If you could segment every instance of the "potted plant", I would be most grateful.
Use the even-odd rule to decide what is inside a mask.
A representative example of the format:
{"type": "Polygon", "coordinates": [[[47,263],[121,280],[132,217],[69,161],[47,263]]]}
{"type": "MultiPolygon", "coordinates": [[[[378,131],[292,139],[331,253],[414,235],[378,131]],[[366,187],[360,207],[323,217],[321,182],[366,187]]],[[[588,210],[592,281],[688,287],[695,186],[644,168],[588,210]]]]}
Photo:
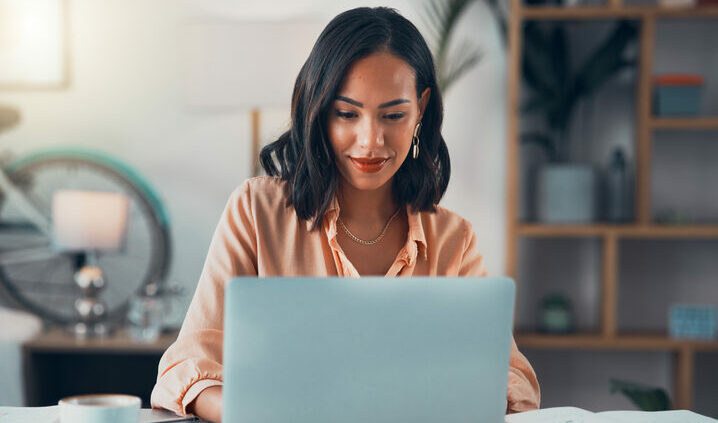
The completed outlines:
{"type": "Polygon", "coordinates": [[[626,58],[627,48],[637,35],[637,24],[630,21],[618,21],[608,36],[589,54],[587,59],[575,71],[570,64],[570,48],[565,23],[558,22],[548,23],[543,26],[536,22],[527,22],[524,27],[524,45],[522,71],[525,82],[531,89],[531,95],[522,107],[522,111],[528,115],[536,114],[543,123],[544,130],[521,134],[521,142],[538,144],[544,151],[548,162],[536,170],[536,212],[538,220],[547,223],[587,223],[596,220],[598,209],[597,205],[598,173],[591,165],[572,162],[572,141],[569,136],[569,131],[576,106],[582,100],[591,96],[609,79],[623,69],[635,66],[635,58],[626,58]]]}
{"type": "MultiPolygon", "coordinates": [[[[548,223],[587,223],[595,220],[598,212],[597,207],[598,173],[591,165],[572,162],[569,129],[576,106],[583,100],[591,96],[607,81],[621,70],[635,66],[636,58],[626,58],[627,49],[638,34],[637,23],[630,21],[618,21],[610,33],[589,55],[578,69],[571,68],[570,46],[565,23],[527,21],[523,28],[524,48],[522,58],[522,74],[525,82],[531,89],[531,94],[521,110],[528,115],[538,115],[545,129],[521,134],[521,142],[538,145],[545,153],[548,162],[536,170],[536,208],[538,220],[548,223]]],[[[466,41],[459,45],[453,57],[448,57],[448,47],[455,24],[473,0],[429,0],[424,6],[441,89],[445,92],[451,84],[480,60],[480,51],[466,41]]],[[[502,40],[506,47],[507,33],[506,11],[499,0],[485,0],[496,19],[502,40]]],[[[527,0],[532,5],[556,2],[552,0],[527,0]]]]}
{"type": "MultiPolygon", "coordinates": [[[[576,70],[571,67],[570,46],[565,23],[527,21],[523,27],[522,77],[532,94],[522,106],[522,111],[528,116],[535,115],[543,125],[543,130],[527,132],[521,135],[521,143],[539,146],[544,153],[547,163],[536,170],[528,169],[534,174],[535,192],[528,191],[529,196],[535,193],[536,213],[538,220],[548,223],[585,223],[593,221],[597,215],[596,196],[598,174],[589,164],[572,163],[571,142],[569,131],[575,109],[580,102],[590,97],[606,82],[623,69],[635,67],[636,61],[635,57],[627,58],[628,48],[635,39],[638,32],[637,22],[629,21],[617,21],[609,35],[587,56],[587,58],[576,70]]],[[[507,46],[507,11],[504,3],[499,0],[486,0],[497,21],[503,43],[507,46]]],[[[525,0],[526,5],[563,4],[562,0],[525,0]]]]}

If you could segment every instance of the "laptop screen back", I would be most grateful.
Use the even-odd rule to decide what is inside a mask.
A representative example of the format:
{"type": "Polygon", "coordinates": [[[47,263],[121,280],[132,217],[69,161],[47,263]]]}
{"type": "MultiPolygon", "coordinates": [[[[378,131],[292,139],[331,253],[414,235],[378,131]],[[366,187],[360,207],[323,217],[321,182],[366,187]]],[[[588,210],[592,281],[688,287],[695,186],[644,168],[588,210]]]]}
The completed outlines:
{"type": "Polygon", "coordinates": [[[225,298],[223,420],[230,422],[364,423],[431,422],[502,422],[505,411],[514,300],[514,283],[508,278],[398,278],[366,277],[357,279],[329,278],[234,278],[228,285],[225,298]]]}

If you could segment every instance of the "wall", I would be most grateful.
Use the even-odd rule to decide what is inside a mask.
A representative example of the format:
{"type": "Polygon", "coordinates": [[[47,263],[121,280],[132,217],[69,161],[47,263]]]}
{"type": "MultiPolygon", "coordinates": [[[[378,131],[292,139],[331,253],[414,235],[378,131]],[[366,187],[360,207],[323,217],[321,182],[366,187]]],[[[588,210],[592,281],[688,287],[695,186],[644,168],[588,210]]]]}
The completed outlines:
{"type": "MultiPolygon", "coordinates": [[[[182,41],[187,21],[214,16],[240,20],[316,19],[325,22],[342,10],[360,5],[393,5],[421,28],[417,3],[409,0],[379,1],[279,0],[273,2],[216,0],[202,1],[142,0],[70,1],[72,82],[68,90],[45,92],[0,92],[0,102],[17,106],[24,116],[21,126],[0,136],[0,143],[19,155],[40,148],[70,144],[86,146],[112,153],[134,166],[152,182],[166,203],[172,217],[175,254],[170,279],[188,288],[175,321],[180,321],[200,273],[210,239],[220,213],[231,190],[249,176],[249,119],[244,110],[225,110],[220,113],[195,112],[185,107],[182,61],[185,51],[182,41]]],[[[470,37],[484,52],[481,63],[455,85],[445,98],[446,115],[443,131],[452,157],[452,181],[442,204],[472,221],[490,273],[499,275],[505,271],[505,59],[491,15],[478,3],[466,15],[456,35],[470,37]]],[[[544,390],[544,405],[577,405],[594,409],[631,408],[623,398],[607,395],[607,376],[613,368],[632,377],[670,387],[670,357],[663,354],[651,355],[648,360],[628,353],[547,353],[528,350],[527,354],[534,363],[544,390]]],[[[588,243],[575,251],[570,245],[557,248],[580,255],[568,264],[555,254],[544,261],[526,264],[528,271],[546,275],[535,280],[539,290],[558,283],[579,280],[575,303],[587,307],[580,324],[590,327],[596,311],[595,273],[580,266],[595,266],[597,247],[588,243]],[[550,260],[555,260],[554,273],[548,273],[550,260]]],[[[593,107],[618,115],[630,109],[621,95],[627,88],[618,80],[593,107]]],[[[614,122],[614,126],[588,131],[622,140],[629,139],[631,129],[614,122]]],[[[524,301],[519,322],[533,322],[535,309],[520,292],[519,302],[524,301]]],[[[603,162],[606,157],[606,146],[592,156],[603,162]]],[[[255,84],[261,75],[246,75],[247,84],[255,84]]],[[[627,278],[638,273],[627,268],[627,278]]],[[[701,380],[701,386],[709,386],[710,380],[701,380]]]]}
{"type": "MultiPolygon", "coordinates": [[[[0,92],[0,102],[17,106],[22,114],[23,123],[0,137],[3,146],[18,155],[41,148],[71,144],[94,148],[117,156],[133,166],[149,179],[164,200],[171,214],[174,256],[170,278],[186,287],[187,291],[178,315],[182,315],[200,273],[208,245],[219,215],[231,190],[249,176],[250,129],[247,111],[238,109],[219,112],[197,112],[186,107],[183,67],[185,49],[182,42],[187,23],[202,18],[274,20],[297,18],[309,18],[326,22],[339,12],[360,5],[388,5],[396,7],[415,23],[420,24],[416,3],[410,1],[372,2],[312,0],[263,2],[253,1],[170,1],[114,0],[108,1],[72,0],[69,5],[72,84],[67,90],[43,92],[0,92]]],[[[477,4],[465,16],[457,35],[468,36],[485,51],[482,62],[453,87],[445,99],[446,113],[444,132],[453,160],[452,183],[442,204],[466,217],[473,223],[490,272],[496,274],[504,272],[504,95],[504,58],[491,16],[477,4]]],[[[247,84],[256,84],[262,75],[249,74],[244,77],[247,84]]],[[[275,58],[265,66],[276,66],[281,58],[275,58]]]]}

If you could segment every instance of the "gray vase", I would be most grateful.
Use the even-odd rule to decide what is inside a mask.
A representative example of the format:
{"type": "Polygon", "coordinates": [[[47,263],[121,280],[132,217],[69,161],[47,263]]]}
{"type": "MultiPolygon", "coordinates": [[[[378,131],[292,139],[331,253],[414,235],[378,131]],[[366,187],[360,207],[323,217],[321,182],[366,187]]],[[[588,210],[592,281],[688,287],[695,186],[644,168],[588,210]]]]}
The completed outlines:
{"type": "Polygon", "coordinates": [[[597,187],[598,179],[596,170],[589,165],[579,164],[551,164],[543,167],[538,171],[537,180],[537,217],[540,222],[554,224],[584,224],[594,222],[597,218],[597,187]]]}

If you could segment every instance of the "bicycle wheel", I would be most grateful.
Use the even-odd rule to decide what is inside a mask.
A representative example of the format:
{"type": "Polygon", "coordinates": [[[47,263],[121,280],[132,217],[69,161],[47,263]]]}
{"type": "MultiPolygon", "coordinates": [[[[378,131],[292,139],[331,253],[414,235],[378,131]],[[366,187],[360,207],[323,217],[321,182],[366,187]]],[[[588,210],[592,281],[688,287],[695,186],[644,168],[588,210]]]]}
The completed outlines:
{"type": "MultiPolygon", "coordinates": [[[[102,270],[107,283],[101,295],[107,305],[107,319],[112,322],[124,318],[130,296],[150,283],[163,284],[170,264],[170,238],[167,215],[159,199],[137,173],[122,163],[99,153],[70,149],[43,151],[16,162],[4,169],[10,181],[17,187],[37,210],[50,221],[53,194],[58,190],[65,189],[116,192],[126,195],[130,201],[125,242],[121,251],[96,254],[97,264],[102,270]]],[[[82,254],[59,251],[53,248],[51,236],[32,223],[8,198],[0,206],[0,286],[11,301],[50,322],[60,324],[70,324],[78,321],[74,313],[74,301],[81,293],[74,281],[74,273],[83,260],[82,254]]]]}

